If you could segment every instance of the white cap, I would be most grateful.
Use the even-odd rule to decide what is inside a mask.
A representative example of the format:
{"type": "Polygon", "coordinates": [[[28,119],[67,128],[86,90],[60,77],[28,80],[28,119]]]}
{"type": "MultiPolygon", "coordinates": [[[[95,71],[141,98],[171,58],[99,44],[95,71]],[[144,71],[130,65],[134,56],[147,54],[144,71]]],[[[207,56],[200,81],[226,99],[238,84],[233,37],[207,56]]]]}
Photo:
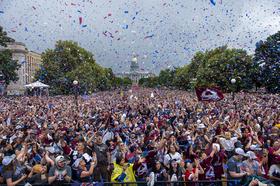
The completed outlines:
{"type": "Polygon", "coordinates": [[[259,151],[263,149],[258,147],[260,146],[256,145],[251,145],[250,148],[250,150],[255,151],[259,151]]]}
{"type": "Polygon", "coordinates": [[[197,128],[199,129],[203,129],[206,128],[204,124],[202,123],[200,124],[199,124],[197,128]]]}
{"type": "Polygon", "coordinates": [[[241,148],[236,148],[235,151],[235,153],[239,155],[246,156],[246,155],[243,149],[241,148]]]}
{"type": "Polygon", "coordinates": [[[252,151],[248,151],[246,154],[247,157],[251,159],[256,159],[257,158],[254,152],[252,151]]]}
{"type": "Polygon", "coordinates": [[[2,161],[2,164],[5,166],[9,165],[16,157],[16,155],[14,154],[10,156],[5,156],[2,161]]]}

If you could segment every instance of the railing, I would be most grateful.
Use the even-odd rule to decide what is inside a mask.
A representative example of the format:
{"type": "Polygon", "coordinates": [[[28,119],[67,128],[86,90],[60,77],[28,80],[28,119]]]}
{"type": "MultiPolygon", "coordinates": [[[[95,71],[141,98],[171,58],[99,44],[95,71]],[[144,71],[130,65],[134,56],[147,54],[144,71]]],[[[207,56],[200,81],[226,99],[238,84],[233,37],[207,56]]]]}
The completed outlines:
{"type": "MultiPolygon", "coordinates": [[[[201,180],[197,181],[177,181],[173,182],[169,181],[160,181],[154,182],[154,186],[230,186],[232,185],[237,186],[241,186],[241,183],[240,185],[239,180],[201,180]]],[[[124,182],[120,183],[110,182],[102,182],[82,183],[77,182],[71,183],[65,183],[59,185],[70,186],[136,186],[134,185],[141,186],[145,186],[149,183],[144,181],[140,181],[138,182],[124,182]]],[[[273,181],[274,185],[280,185],[280,181],[273,181]]],[[[30,184],[33,186],[41,186],[42,184],[30,184]]],[[[44,185],[48,186],[51,186],[51,184],[44,184],[44,185]]],[[[4,186],[4,184],[0,184],[0,186],[4,186]]],[[[18,185],[20,186],[24,186],[23,183],[22,185],[18,185]]]]}

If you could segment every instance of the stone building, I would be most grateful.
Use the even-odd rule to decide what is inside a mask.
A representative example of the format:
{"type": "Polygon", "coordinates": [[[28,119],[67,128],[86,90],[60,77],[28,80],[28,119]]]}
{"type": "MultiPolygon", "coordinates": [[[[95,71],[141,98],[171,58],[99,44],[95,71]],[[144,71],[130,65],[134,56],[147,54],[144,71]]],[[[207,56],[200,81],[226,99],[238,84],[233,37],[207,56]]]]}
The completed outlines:
{"type": "Polygon", "coordinates": [[[121,78],[127,77],[131,79],[134,83],[138,83],[138,81],[142,78],[154,77],[156,75],[152,73],[151,72],[139,70],[139,68],[140,70],[139,65],[137,61],[137,58],[133,58],[131,61],[130,67],[130,71],[128,72],[123,72],[114,74],[118,77],[123,77],[121,78]]]}
{"type": "MultiPolygon", "coordinates": [[[[31,83],[36,80],[34,78],[36,72],[40,67],[41,61],[42,63],[41,56],[41,55],[37,53],[32,51],[28,51],[24,43],[18,42],[14,42],[12,43],[8,43],[7,45],[7,49],[9,49],[12,51],[12,55],[13,59],[17,61],[21,66],[17,72],[18,73],[18,77],[19,79],[15,82],[11,82],[8,86],[6,90],[7,95],[20,95],[24,94],[25,90],[24,85],[31,83]]],[[[2,50],[5,48],[1,48],[0,50],[2,50]]]]}

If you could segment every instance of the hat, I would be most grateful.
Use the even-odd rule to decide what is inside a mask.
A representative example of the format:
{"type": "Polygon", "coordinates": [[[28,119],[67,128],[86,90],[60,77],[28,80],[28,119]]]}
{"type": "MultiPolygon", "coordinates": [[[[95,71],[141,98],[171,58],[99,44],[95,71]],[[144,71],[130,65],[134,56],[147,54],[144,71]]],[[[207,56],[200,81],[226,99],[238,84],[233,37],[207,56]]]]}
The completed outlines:
{"type": "Polygon", "coordinates": [[[246,154],[247,157],[251,159],[256,159],[257,158],[254,152],[252,151],[248,151],[246,154]]]}
{"type": "Polygon", "coordinates": [[[61,155],[57,157],[56,156],[55,161],[56,165],[58,162],[62,162],[66,160],[65,159],[63,155],[62,157],[61,155]]]}
{"type": "Polygon", "coordinates": [[[199,124],[197,128],[199,129],[203,129],[206,128],[204,124],[202,123],[200,124],[199,124]]]}
{"type": "Polygon", "coordinates": [[[16,157],[16,155],[14,154],[10,156],[5,156],[2,161],[2,164],[5,166],[9,165],[16,157]]]}
{"type": "Polygon", "coordinates": [[[260,146],[256,145],[251,145],[250,148],[250,150],[255,151],[259,151],[263,149],[258,147],[260,146]]]}
{"type": "Polygon", "coordinates": [[[242,155],[242,156],[246,156],[246,155],[243,149],[241,148],[236,148],[235,150],[235,154],[242,155]]]}
{"type": "Polygon", "coordinates": [[[23,129],[24,127],[20,125],[17,125],[15,129],[18,130],[19,129],[23,129]]]}

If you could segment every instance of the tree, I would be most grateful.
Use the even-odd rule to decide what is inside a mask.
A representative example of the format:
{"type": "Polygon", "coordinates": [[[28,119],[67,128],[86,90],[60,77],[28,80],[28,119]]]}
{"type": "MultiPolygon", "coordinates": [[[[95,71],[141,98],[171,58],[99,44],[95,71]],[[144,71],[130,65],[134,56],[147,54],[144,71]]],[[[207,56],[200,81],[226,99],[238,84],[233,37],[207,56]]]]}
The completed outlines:
{"type": "Polygon", "coordinates": [[[13,41],[15,40],[7,36],[7,34],[0,25],[0,46],[2,46],[7,47],[7,43],[11,42],[15,42],[13,41]]]}
{"type": "MultiPolygon", "coordinates": [[[[2,49],[4,50],[0,50],[0,74],[4,76],[5,86],[9,85],[11,81],[16,81],[18,80],[18,76],[17,71],[20,67],[20,66],[17,62],[17,61],[12,59],[12,53],[11,51],[7,49],[2,49]]],[[[6,32],[2,30],[4,29],[0,26],[0,46],[7,47],[7,43],[9,42],[13,42],[14,41],[12,38],[8,37],[6,32]]]]}
{"type": "Polygon", "coordinates": [[[252,57],[248,55],[246,51],[241,49],[228,49],[227,46],[223,46],[203,53],[200,59],[199,65],[196,76],[196,86],[217,86],[221,87],[225,91],[238,91],[242,89],[252,89],[252,70],[253,68],[252,57]],[[233,78],[237,80],[236,84],[233,86],[230,81],[233,78]]]}
{"type": "Polygon", "coordinates": [[[141,78],[138,83],[142,86],[145,87],[154,88],[159,86],[159,78],[157,77],[149,77],[147,78],[141,78]]]}
{"type": "Polygon", "coordinates": [[[217,86],[221,87],[225,91],[238,91],[242,89],[248,89],[252,88],[252,80],[254,72],[254,65],[252,62],[252,58],[245,50],[237,49],[230,49],[226,46],[222,46],[212,50],[204,52],[197,52],[192,59],[190,63],[180,68],[177,68],[173,70],[167,69],[160,72],[159,76],[154,79],[158,79],[156,81],[152,78],[141,79],[140,84],[148,87],[160,85],[171,87],[177,86],[177,88],[186,90],[194,88],[196,86],[217,86]],[[231,78],[235,78],[237,81],[235,85],[231,84],[231,78]]]}
{"type": "Polygon", "coordinates": [[[17,62],[17,61],[12,59],[12,52],[9,50],[2,50],[4,51],[0,51],[0,74],[3,74],[6,86],[10,84],[11,81],[16,81],[18,80],[18,76],[17,71],[20,67],[20,66],[17,62]]]}
{"type": "Polygon", "coordinates": [[[175,86],[174,81],[176,69],[164,69],[166,70],[161,70],[158,77],[158,81],[159,85],[169,87],[173,87],[175,86]]]}
{"type": "Polygon", "coordinates": [[[114,76],[111,69],[106,69],[97,64],[94,59],[93,54],[87,51],[83,48],[79,47],[77,43],[70,41],[58,41],[55,46],[55,49],[47,49],[42,55],[42,65],[40,71],[35,76],[45,83],[50,85],[53,93],[58,94],[70,94],[73,90],[73,86],[72,84],[73,80],[78,80],[79,84],[79,92],[92,92],[98,89],[101,90],[106,90],[110,88],[112,84],[113,76],[114,76]]]}
{"type": "Polygon", "coordinates": [[[268,91],[273,93],[280,92],[280,31],[277,32],[277,33],[270,36],[265,40],[267,41],[259,41],[256,45],[254,60],[254,63],[257,70],[255,72],[255,83],[259,86],[265,86],[268,91]]]}

